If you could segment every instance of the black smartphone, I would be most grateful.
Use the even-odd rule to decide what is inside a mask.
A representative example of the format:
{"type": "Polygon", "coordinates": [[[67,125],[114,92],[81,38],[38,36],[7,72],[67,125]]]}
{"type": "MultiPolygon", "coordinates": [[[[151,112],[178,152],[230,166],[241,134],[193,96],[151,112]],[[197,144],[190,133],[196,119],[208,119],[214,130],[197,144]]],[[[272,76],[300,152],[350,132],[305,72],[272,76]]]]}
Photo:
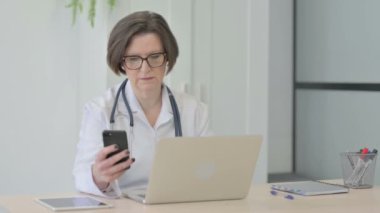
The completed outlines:
{"type": "MultiPolygon", "coordinates": [[[[103,139],[104,147],[112,145],[117,144],[119,148],[118,150],[107,155],[107,158],[112,156],[125,150],[128,149],[128,143],[126,131],[122,130],[104,130],[103,133],[103,139]]],[[[115,163],[116,164],[126,161],[130,157],[126,157],[115,163]]]]}

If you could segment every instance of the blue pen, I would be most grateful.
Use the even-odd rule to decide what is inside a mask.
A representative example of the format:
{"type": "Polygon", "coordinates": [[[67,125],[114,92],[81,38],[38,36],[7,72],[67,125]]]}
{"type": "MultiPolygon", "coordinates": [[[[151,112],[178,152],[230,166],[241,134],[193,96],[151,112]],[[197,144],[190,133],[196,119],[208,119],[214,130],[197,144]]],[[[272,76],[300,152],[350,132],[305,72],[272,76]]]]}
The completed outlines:
{"type": "MultiPolygon", "coordinates": [[[[290,200],[294,200],[294,196],[289,194],[287,194],[283,196],[285,197],[283,198],[290,200]]],[[[275,196],[277,196],[279,193],[279,191],[273,190],[271,190],[270,193],[275,196]]]]}

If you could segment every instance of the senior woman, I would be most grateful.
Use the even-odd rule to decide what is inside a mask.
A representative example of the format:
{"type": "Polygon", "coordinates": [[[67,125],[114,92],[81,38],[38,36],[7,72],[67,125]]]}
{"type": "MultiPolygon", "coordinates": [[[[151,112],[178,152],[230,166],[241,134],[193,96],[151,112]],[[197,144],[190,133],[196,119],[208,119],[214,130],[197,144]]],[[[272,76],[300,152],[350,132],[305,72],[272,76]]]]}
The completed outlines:
{"type": "Polygon", "coordinates": [[[163,17],[157,13],[146,11],[133,13],[120,20],[114,27],[109,37],[107,59],[108,65],[116,75],[124,74],[127,78],[123,82],[109,89],[101,96],[89,102],[85,105],[73,173],[77,190],[88,193],[108,197],[120,197],[123,190],[146,189],[148,182],[148,178],[152,164],[155,145],[162,138],[181,136],[203,136],[208,134],[208,115],[206,106],[187,94],[172,92],[164,83],[164,78],[172,71],[179,53],[176,40],[167,23],[163,17]],[[109,129],[126,130],[128,137],[129,149],[107,158],[109,154],[118,150],[118,146],[111,146],[103,147],[102,132],[109,129]],[[128,161],[118,162],[125,157],[129,157],[128,161]]]}

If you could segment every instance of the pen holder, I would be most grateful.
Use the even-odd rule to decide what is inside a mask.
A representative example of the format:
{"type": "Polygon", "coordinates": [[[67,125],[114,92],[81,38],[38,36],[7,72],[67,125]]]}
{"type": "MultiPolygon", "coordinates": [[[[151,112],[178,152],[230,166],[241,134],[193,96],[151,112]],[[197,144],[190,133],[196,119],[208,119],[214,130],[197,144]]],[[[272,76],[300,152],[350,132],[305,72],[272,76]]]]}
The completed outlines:
{"type": "Polygon", "coordinates": [[[342,167],[343,178],[345,186],[352,188],[372,188],[373,186],[375,171],[377,153],[373,153],[363,154],[355,152],[345,152],[340,154],[342,167]]]}

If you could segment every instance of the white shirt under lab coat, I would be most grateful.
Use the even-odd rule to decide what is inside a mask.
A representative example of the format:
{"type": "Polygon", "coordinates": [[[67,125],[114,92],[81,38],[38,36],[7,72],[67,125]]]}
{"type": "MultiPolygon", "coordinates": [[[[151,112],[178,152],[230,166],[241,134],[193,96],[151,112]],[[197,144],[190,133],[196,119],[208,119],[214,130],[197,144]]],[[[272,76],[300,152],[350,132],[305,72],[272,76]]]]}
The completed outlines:
{"type": "MultiPolygon", "coordinates": [[[[132,157],[136,159],[129,170],[128,170],[116,181],[111,184],[107,192],[100,191],[93,181],[91,168],[95,160],[95,156],[103,147],[102,132],[106,129],[111,129],[109,120],[116,93],[121,84],[109,89],[104,95],[87,103],[84,108],[84,113],[80,131],[80,135],[73,172],[76,187],[79,191],[102,196],[113,197],[117,197],[121,196],[121,190],[130,190],[135,188],[142,189],[147,188],[149,174],[152,164],[155,146],[161,138],[174,137],[175,135],[173,114],[166,88],[162,91],[162,107],[154,128],[150,125],[133,92],[129,81],[126,86],[126,95],[131,108],[134,119],[134,128],[129,127],[129,116],[121,95],[116,108],[114,130],[126,130],[127,132],[129,149],[132,157]]],[[[194,98],[184,93],[176,93],[173,91],[178,107],[180,114],[183,136],[204,136],[209,134],[208,125],[209,122],[207,109],[206,105],[198,101],[194,98]]]]}

